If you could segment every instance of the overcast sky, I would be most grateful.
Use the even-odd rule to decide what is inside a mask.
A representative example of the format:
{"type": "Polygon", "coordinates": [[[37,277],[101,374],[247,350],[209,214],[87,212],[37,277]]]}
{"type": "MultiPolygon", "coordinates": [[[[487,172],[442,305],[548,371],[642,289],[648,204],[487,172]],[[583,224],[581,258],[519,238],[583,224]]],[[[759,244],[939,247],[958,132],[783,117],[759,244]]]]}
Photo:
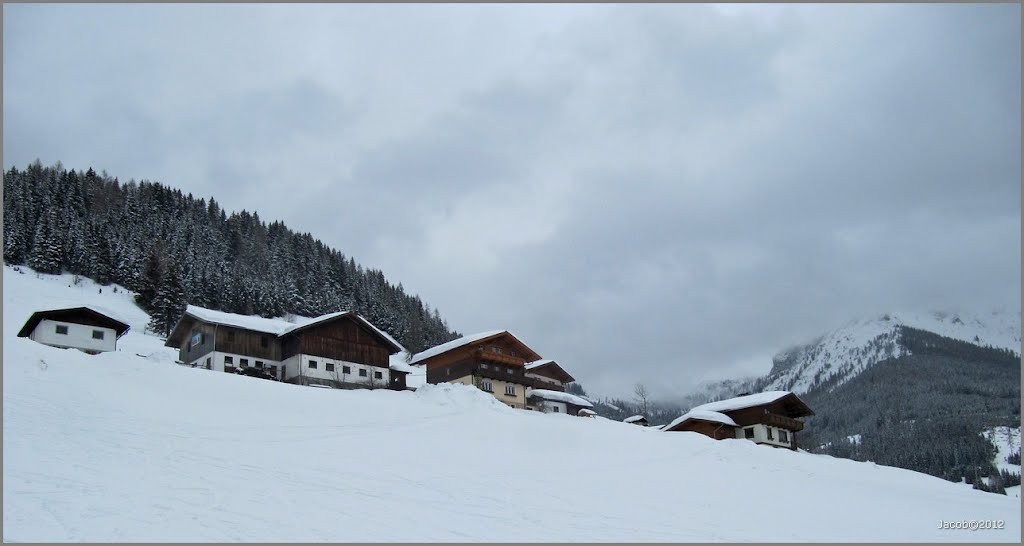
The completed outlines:
{"type": "Polygon", "coordinates": [[[768,372],[774,352],[857,318],[892,310],[1020,308],[1021,220],[1020,5],[701,6],[697,5],[7,5],[3,5],[3,168],[32,162],[102,170],[121,179],[154,179],[200,197],[214,196],[228,211],[245,209],[313,235],[424,298],[463,334],[507,328],[545,357],[559,360],[593,394],[628,395],[638,380],[662,397],[683,392],[701,381],[768,372]]]}

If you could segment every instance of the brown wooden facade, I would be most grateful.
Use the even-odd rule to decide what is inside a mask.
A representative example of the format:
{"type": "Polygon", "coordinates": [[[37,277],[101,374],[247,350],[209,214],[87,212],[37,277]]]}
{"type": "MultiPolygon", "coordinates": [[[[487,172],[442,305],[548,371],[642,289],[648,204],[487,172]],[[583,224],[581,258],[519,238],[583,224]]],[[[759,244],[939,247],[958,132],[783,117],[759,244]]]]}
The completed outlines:
{"type": "Polygon", "coordinates": [[[690,419],[670,430],[673,431],[688,431],[697,432],[718,440],[736,438],[736,428],[727,424],[697,419],[690,419]]]}
{"type": "MultiPolygon", "coordinates": [[[[508,332],[503,332],[460,346],[419,361],[415,364],[425,366],[427,382],[433,384],[455,381],[471,376],[471,383],[479,387],[482,380],[490,379],[519,385],[524,393],[528,387],[534,387],[535,379],[526,377],[525,363],[541,359],[539,355],[508,332]]],[[[505,402],[502,398],[504,393],[494,392],[495,397],[505,402]]],[[[521,401],[525,401],[524,395],[521,401]]]]}
{"type": "MultiPolygon", "coordinates": [[[[814,415],[813,411],[795,394],[790,393],[770,403],[730,410],[720,410],[719,412],[731,418],[738,426],[734,426],[694,418],[683,422],[665,431],[695,431],[717,439],[745,437],[745,428],[757,425],[773,427],[787,431],[789,449],[796,450],[798,446],[796,433],[804,429],[804,423],[796,418],[814,415]]],[[[774,447],[788,447],[774,443],[763,442],[763,445],[770,445],[774,447]]],[[[767,441],[781,443],[777,439],[767,441]]]]}
{"type": "Polygon", "coordinates": [[[389,356],[398,350],[350,315],[345,315],[337,319],[312,325],[291,331],[282,337],[281,350],[282,360],[298,354],[306,354],[358,363],[385,368],[389,367],[389,356]]]}
{"type": "MultiPolygon", "coordinates": [[[[169,335],[165,345],[179,348],[179,361],[186,363],[193,362],[214,351],[243,356],[251,366],[262,360],[270,372],[276,375],[278,363],[299,354],[387,369],[392,380],[385,382],[387,387],[399,390],[406,389],[406,372],[389,369],[389,356],[402,349],[353,313],[338,314],[291,330],[281,335],[248,329],[233,325],[208,322],[186,312],[169,335]]],[[[236,367],[225,364],[225,371],[235,371],[236,367]]]]}

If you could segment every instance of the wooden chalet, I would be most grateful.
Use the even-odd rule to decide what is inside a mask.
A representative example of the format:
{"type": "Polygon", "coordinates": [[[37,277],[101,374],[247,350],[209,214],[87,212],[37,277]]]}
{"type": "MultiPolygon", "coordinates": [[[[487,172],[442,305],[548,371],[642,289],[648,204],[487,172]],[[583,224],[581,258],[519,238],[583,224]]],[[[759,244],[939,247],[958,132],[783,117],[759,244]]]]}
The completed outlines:
{"type": "Polygon", "coordinates": [[[508,331],[489,331],[460,338],[426,350],[413,356],[409,364],[426,368],[426,382],[433,384],[448,382],[472,385],[493,395],[499,400],[514,408],[527,409],[527,390],[535,383],[535,378],[526,377],[526,363],[541,360],[538,354],[508,331]]]}
{"type": "Polygon", "coordinates": [[[750,440],[756,443],[797,450],[797,433],[805,426],[799,418],[814,415],[813,411],[794,393],[787,391],[770,391],[699,405],[661,429],[669,432],[682,431],[697,432],[716,439],[736,438],[750,440]]]}
{"type": "Polygon", "coordinates": [[[179,348],[179,361],[187,365],[231,373],[250,367],[263,369],[279,380],[306,385],[319,385],[340,388],[386,388],[404,390],[407,370],[392,369],[389,363],[390,355],[404,350],[396,341],[354,312],[333,313],[298,323],[221,312],[190,305],[169,335],[165,345],[179,348]]]}
{"type": "Polygon", "coordinates": [[[116,341],[131,329],[128,324],[114,317],[109,311],[93,306],[74,307],[35,311],[27,320],[17,334],[18,337],[26,337],[40,343],[60,348],[73,348],[91,354],[116,350],[116,341]]]}
{"type": "Polygon", "coordinates": [[[566,384],[573,382],[576,379],[557,363],[554,360],[546,359],[527,363],[524,368],[526,378],[532,380],[531,387],[540,389],[564,391],[566,384]]]}

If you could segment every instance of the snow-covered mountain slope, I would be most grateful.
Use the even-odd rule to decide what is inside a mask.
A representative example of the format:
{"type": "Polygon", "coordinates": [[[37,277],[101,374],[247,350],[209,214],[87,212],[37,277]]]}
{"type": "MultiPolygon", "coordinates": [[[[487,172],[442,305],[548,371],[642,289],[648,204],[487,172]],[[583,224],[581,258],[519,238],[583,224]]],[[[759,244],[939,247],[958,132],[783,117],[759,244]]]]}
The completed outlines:
{"type": "Polygon", "coordinates": [[[803,394],[817,384],[831,379],[833,388],[849,380],[870,366],[882,360],[901,356],[907,350],[899,342],[899,326],[905,326],[978,345],[1009,349],[1019,354],[1021,350],[1021,313],[997,311],[984,316],[972,316],[943,312],[921,313],[890,313],[871,319],[858,320],[822,336],[810,343],[790,348],[780,352],[773,359],[773,366],[761,390],[790,390],[803,394]]]}
{"type": "Polygon", "coordinates": [[[696,541],[1020,541],[1020,501],[972,490],[926,475],[872,464],[757,446],[742,440],[715,441],[693,433],[663,433],[613,421],[514,410],[472,387],[456,385],[427,386],[416,392],[315,389],[173,365],[173,351],[141,332],[144,321],[124,294],[65,286],[65,281],[4,270],[3,447],[3,537],[5,541],[238,541],[242,542],[435,541],[461,542],[696,541]],[[114,352],[93,356],[44,346],[14,335],[26,317],[38,307],[73,304],[96,293],[96,303],[129,318],[133,327],[114,352]],[[972,531],[940,529],[938,522],[967,520],[1004,520],[1004,530],[972,531]],[[778,524],[785,510],[788,524],[778,524]]]}

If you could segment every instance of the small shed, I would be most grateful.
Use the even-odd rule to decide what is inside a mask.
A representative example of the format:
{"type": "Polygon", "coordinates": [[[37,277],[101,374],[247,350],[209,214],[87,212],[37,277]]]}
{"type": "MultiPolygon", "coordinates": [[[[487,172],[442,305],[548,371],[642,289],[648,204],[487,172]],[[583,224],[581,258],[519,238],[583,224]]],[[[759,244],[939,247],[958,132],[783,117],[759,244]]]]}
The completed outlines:
{"type": "Polygon", "coordinates": [[[584,408],[583,408],[578,411],[577,415],[581,417],[586,417],[593,418],[598,414],[592,410],[584,408]]]}
{"type": "Polygon", "coordinates": [[[40,343],[61,348],[72,348],[81,350],[90,354],[116,350],[116,341],[131,328],[128,324],[114,317],[110,312],[94,306],[75,307],[35,311],[18,332],[18,337],[26,337],[40,343]]]}
{"type": "Polygon", "coordinates": [[[648,423],[647,419],[641,415],[633,415],[635,416],[628,417],[623,420],[623,422],[627,423],[647,427],[648,423]]]}

